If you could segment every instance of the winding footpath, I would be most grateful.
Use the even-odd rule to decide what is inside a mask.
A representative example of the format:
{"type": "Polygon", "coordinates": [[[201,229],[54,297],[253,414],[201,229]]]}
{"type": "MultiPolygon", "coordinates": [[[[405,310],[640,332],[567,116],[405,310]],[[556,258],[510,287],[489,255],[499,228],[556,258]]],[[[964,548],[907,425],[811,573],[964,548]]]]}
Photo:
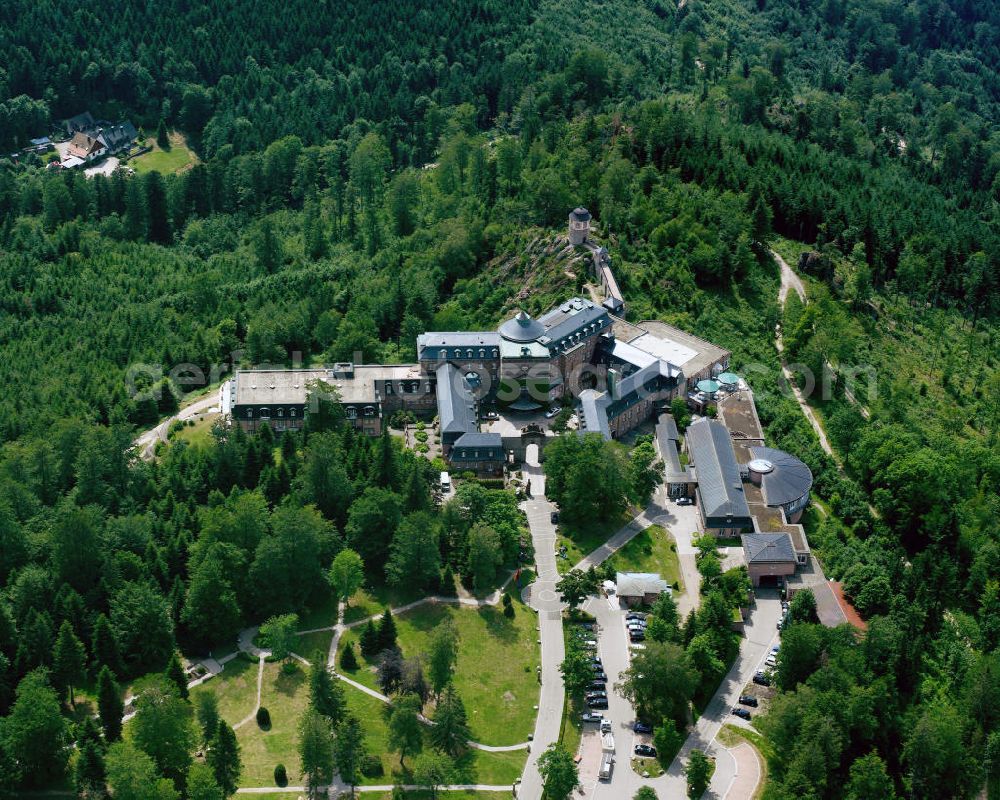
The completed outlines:
{"type": "MultiPolygon", "coordinates": [[[[782,371],[786,381],[790,387],[802,412],[814,430],[824,451],[829,455],[839,464],[839,458],[834,452],[827,438],[825,431],[820,423],[813,410],[808,404],[803,394],[793,380],[793,375],[786,363],[784,356],[784,350],[781,324],[775,328],[775,345],[781,360],[782,371]]],[[[771,250],[771,254],[780,267],[781,273],[781,280],[778,297],[779,303],[783,311],[790,290],[794,289],[802,302],[806,303],[806,294],[804,286],[800,278],[776,251],[771,250]]]]}

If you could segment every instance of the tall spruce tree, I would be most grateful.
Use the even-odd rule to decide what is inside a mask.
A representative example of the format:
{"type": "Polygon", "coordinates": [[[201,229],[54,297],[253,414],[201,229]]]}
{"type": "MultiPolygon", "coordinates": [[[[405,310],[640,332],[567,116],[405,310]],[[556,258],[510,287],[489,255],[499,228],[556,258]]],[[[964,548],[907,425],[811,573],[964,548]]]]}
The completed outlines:
{"type": "Polygon", "coordinates": [[[101,669],[98,675],[97,686],[97,703],[99,716],[106,742],[110,743],[116,741],[120,738],[122,730],[122,720],[124,713],[124,705],[121,689],[109,667],[105,665],[101,669]]]}

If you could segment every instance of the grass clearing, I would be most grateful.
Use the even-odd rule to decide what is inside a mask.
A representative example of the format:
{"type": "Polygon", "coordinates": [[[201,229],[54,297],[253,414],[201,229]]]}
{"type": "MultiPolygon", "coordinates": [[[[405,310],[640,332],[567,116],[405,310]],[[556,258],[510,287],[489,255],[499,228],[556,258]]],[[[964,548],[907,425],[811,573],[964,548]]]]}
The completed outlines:
{"type": "Polygon", "coordinates": [[[558,526],[557,554],[557,568],[560,574],[564,574],[570,570],[581,560],[603,544],[631,519],[631,512],[623,511],[619,516],[605,523],[590,523],[580,524],[562,523],[558,526]],[[566,550],[566,558],[561,558],[558,553],[564,546],[566,550]]]}
{"type": "Polygon", "coordinates": [[[274,786],[273,770],[278,763],[285,764],[290,785],[301,785],[303,780],[298,752],[298,730],[299,722],[308,704],[308,682],[305,668],[300,664],[292,674],[284,674],[279,663],[267,663],[264,668],[262,687],[261,705],[267,708],[271,717],[271,729],[264,731],[252,720],[237,731],[237,737],[241,750],[243,768],[240,780],[240,786],[274,786]]]}
{"type": "Polygon", "coordinates": [[[154,136],[148,137],[147,142],[153,147],[152,151],[127,161],[128,166],[136,170],[138,174],[157,171],[165,175],[182,172],[199,161],[197,157],[187,146],[185,137],[177,131],[167,134],[171,145],[169,150],[164,150],[157,145],[154,136]]]}
{"type": "Polygon", "coordinates": [[[300,634],[293,648],[294,652],[306,659],[312,661],[314,656],[318,651],[325,661],[333,635],[332,631],[321,631],[307,634],[300,634]]]}
{"type": "MultiPolygon", "coordinates": [[[[430,603],[396,616],[398,642],[405,657],[419,657],[425,652],[431,631],[449,619],[459,631],[459,651],[454,684],[466,707],[473,738],[485,744],[508,745],[524,742],[533,729],[539,689],[535,670],[540,663],[536,614],[515,597],[513,619],[506,618],[499,607],[470,608],[450,604],[430,603]]],[[[360,669],[348,676],[366,686],[377,688],[376,678],[370,664],[360,657],[360,669]]]]}
{"type": "Polygon", "coordinates": [[[184,441],[193,446],[207,446],[213,442],[212,429],[215,424],[220,418],[219,414],[206,413],[187,423],[170,438],[173,443],[184,441]]]}
{"type": "Polygon", "coordinates": [[[256,660],[252,662],[240,655],[226,664],[222,672],[192,691],[195,693],[204,691],[213,693],[217,698],[221,717],[232,726],[245,718],[253,711],[256,704],[256,686],[258,670],[258,664],[256,660]]]}
{"type": "MultiPolygon", "coordinates": [[[[361,785],[381,785],[399,781],[403,783],[413,782],[409,769],[413,760],[406,761],[406,770],[400,767],[398,754],[389,751],[386,717],[387,705],[351,687],[346,685],[345,693],[349,709],[363,723],[365,746],[368,752],[379,754],[384,774],[362,779],[361,785]]],[[[492,753],[471,749],[456,761],[455,782],[500,785],[511,784],[520,775],[527,757],[526,751],[492,753]]],[[[425,735],[425,748],[430,746],[425,735]]]]}
{"type": "Polygon", "coordinates": [[[683,583],[678,556],[673,538],[665,529],[657,525],[653,525],[639,533],[609,559],[608,563],[618,571],[629,572],[652,572],[657,573],[672,586],[678,587],[675,591],[683,592],[683,583]]]}

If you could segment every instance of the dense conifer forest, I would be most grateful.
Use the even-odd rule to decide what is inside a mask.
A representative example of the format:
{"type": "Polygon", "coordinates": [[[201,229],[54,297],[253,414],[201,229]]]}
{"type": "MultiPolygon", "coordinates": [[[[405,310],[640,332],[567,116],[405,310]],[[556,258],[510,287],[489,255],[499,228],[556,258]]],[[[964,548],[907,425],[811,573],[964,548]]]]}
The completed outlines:
{"type": "Polygon", "coordinates": [[[11,0],[0,7],[0,148],[8,155],[77,112],[180,132],[199,158],[184,172],[85,177],[79,170],[47,170],[40,156],[0,157],[0,799],[17,789],[69,788],[95,798],[124,773],[160,780],[157,797],[193,796],[200,766],[178,742],[121,744],[117,689],[153,672],[162,685],[176,650],[201,655],[249,625],[330,602],[327,567],[347,547],[361,554],[367,579],[389,586],[406,573],[426,592],[473,574],[468,541],[480,522],[496,530],[496,564],[514,566],[521,523],[512,493],[470,484],[458,501],[434,508],[429,488],[438,466],[387,437],[358,437],[330,407],[301,435],[251,437],[219,428],[199,444],[175,440],[151,463],[138,458],[131,441],[210,381],[216,365],[339,361],[412,362],[419,332],[493,326],[519,306],[538,313],[585,282],[528,253],[533,242],[563,232],[568,208],[590,208],[636,319],[661,318],[731,349],[736,370],[755,364],[753,384],[769,440],[802,456],[813,470],[818,506],[806,524],[813,547],[869,624],[864,636],[801,622],[783,634],[789,660],[777,702],[759,725],[771,748],[766,798],[943,798],[1000,797],[1000,252],[1000,6],[971,0],[686,0],[407,2],[111,2],[83,7],[56,0],[11,0]],[[829,457],[780,381],[773,330],[782,323],[787,356],[815,369],[873,365],[877,392],[858,407],[839,384],[817,407],[837,456],[829,457]],[[792,264],[803,251],[810,303],[780,306],[772,246],[792,264]],[[74,688],[98,703],[100,726],[75,710],[74,688]],[[142,365],[191,366],[173,381],[142,365]]]}

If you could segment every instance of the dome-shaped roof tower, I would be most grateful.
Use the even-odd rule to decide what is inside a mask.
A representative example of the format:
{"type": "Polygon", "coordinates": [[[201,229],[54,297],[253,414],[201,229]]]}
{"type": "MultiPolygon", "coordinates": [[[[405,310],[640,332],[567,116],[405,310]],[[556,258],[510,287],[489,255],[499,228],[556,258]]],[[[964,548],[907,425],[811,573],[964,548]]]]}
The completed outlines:
{"type": "Polygon", "coordinates": [[[521,343],[533,342],[545,333],[545,329],[543,325],[522,310],[514,317],[503,323],[498,330],[501,336],[509,341],[521,343]]]}

